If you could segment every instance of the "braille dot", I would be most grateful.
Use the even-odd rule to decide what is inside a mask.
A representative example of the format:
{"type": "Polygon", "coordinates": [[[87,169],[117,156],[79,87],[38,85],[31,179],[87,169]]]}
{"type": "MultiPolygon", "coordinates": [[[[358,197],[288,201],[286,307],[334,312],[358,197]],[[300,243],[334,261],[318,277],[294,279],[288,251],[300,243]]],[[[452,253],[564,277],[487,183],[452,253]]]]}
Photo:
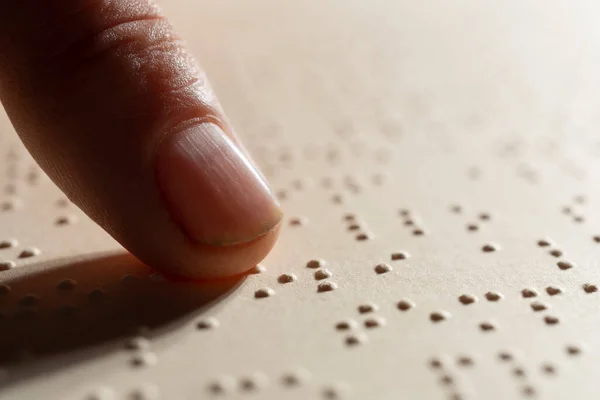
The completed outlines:
{"type": "Polygon", "coordinates": [[[33,306],[39,303],[40,298],[36,295],[32,294],[28,294],[26,295],[25,295],[19,299],[19,306],[27,307],[28,306],[33,306]]]}
{"type": "Polygon", "coordinates": [[[349,391],[346,385],[338,384],[335,385],[327,388],[326,387],[323,391],[323,396],[325,399],[332,400],[338,400],[342,399],[346,396],[349,391]]]}
{"type": "Polygon", "coordinates": [[[158,361],[156,354],[151,352],[145,351],[134,356],[131,361],[132,365],[136,367],[147,367],[155,365],[158,361]]]}
{"type": "Polygon", "coordinates": [[[75,217],[73,216],[62,216],[58,218],[57,218],[55,222],[55,225],[60,226],[64,226],[73,224],[75,221],[75,217]]]}
{"type": "Polygon", "coordinates": [[[474,363],[472,358],[467,356],[462,356],[457,359],[457,361],[458,365],[466,367],[470,367],[473,366],[474,363]]]}
{"type": "Polygon", "coordinates": [[[353,334],[346,337],[345,340],[346,345],[350,347],[355,347],[355,346],[363,344],[367,342],[367,336],[361,333],[356,333],[358,334],[353,334]]]}
{"type": "Polygon", "coordinates": [[[477,301],[477,299],[475,296],[468,294],[464,294],[460,296],[459,296],[458,300],[464,305],[468,305],[473,303],[477,301]]]}
{"type": "Polygon", "coordinates": [[[384,263],[380,263],[382,264],[379,264],[374,267],[374,271],[378,274],[384,274],[392,271],[394,269],[389,265],[384,263]]]}
{"type": "Polygon", "coordinates": [[[12,261],[8,260],[3,260],[1,261],[0,262],[0,271],[4,271],[15,268],[16,267],[16,263],[12,261]]]}
{"type": "Polygon", "coordinates": [[[596,243],[600,243],[600,235],[597,235],[593,237],[593,239],[596,243]]]}
{"type": "Polygon", "coordinates": [[[90,300],[95,301],[97,301],[105,297],[106,296],[106,292],[104,290],[97,288],[98,289],[93,289],[89,294],[89,296],[90,300]]]}
{"type": "Polygon", "coordinates": [[[547,309],[547,306],[544,304],[540,302],[533,302],[531,305],[532,310],[536,312],[538,312],[543,311],[547,309]]]}
{"type": "Polygon", "coordinates": [[[369,318],[364,321],[364,324],[366,328],[375,328],[380,327],[385,325],[385,319],[381,317],[372,317],[374,318],[369,318]]]}
{"type": "Polygon", "coordinates": [[[329,270],[325,269],[320,269],[316,271],[315,270],[314,277],[317,280],[321,280],[326,279],[332,276],[332,274],[329,270]]]}
{"type": "Polygon", "coordinates": [[[57,207],[62,208],[68,207],[69,203],[68,199],[62,198],[56,201],[56,203],[57,207]]]}
{"type": "Polygon", "coordinates": [[[335,290],[338,287],[336,283],[332,282],[323,282],[318,285],[317,290],[319,292],[327,292],[335,290]]]}
{"type": "Polygon", "coordinates": [[[70,317],[74,316],[76,312],[76,308],[75,306],[67,305],[63,305],[57,308],[57,314],[62,317],[70,317]]]}
{"type": "Polygon", "coordinates": [[[598,287],[596,285],[587,283],[581,286],[586,293],[594,293],[598,291],[598,287]]]}
{"type": "Polygon", "coordinates": [[[343,219],[346,221],[355,221],[356,218],[357,217],[353,214],[348,213],[343,216],[343,219]]]}
{"type": "Polygon", "coordinates": [[[440,378],[440,383],[444,385],[451,385],[454,383],[452,377],[448,375],[442,375],[440,378]]]}
{"type": "Polygon", "coordinates": [[[562,251],[556,249],[552,250],[548,253],[554,257],[561,257],[563,253],[562,252],[562,251]]]}
{"type": "Polygon", "coordinates": [[[347,229],[350,231],[353,231],[360,230],[360,225],[358,224],[353,224],[349,225],[347,229]]]}
{"type": "Polygon", "coordinates": [[[566,206],[565,205],[562,209],[563,214],[564,214],[568,215],[572,213],[572,209],[570,207],[566,206]]]}
{"type": "Polygon", "coordinates": [[[453,393],[452,395],[451,393],[450,400],[463,400],[463,396],[461,394],[457,393],[453,393]]]}
{"type": "Polygon", "coordinates": [[[513,357],[510,353],[506,352],[500,352],[498,356],[502,361],[510,361],[514,358],[513,357]]]}
{"type": "Polygon", "coordinates": [[[560,288],[556,286],[549,286],[546,288],[546,292],[551,296],[553,296],[558,295],[563,293],[563,289],[560,288]]]}
{"type": "Polygon", "coordinates": [[[495,252],[498,249],[496,245],[491,244],[487,244],[482,247],[482,251],[487,253],[491,252],[495,252]]]}
{"type": "Polygon", "coordinates": [[[335,326],[336,330],[341,331],[345,331],[354,329],[357,325],[356,321],[352,320],[345,320],[338,322],[335,326]]]}
{"type": "Polygon", "coordinates": [[[406,209],[403,209],[399,210],[399,215],[403,217],[406,217],[410,216],[410,211],[406,209]]]}
{"type": "Polygon", "coordinates": [[[0,249],[4,249],[11,248],[18,246],[18,241],[15,239],[6,239],[0,241],[0,249]]]}
{"type": "Polygon", "coordinates": [[[280,190],[276,192],[276,196],[278,200],[282,201],[287,199],[287,194],[285,190],[280,190]]]}
{"type": "Polygon", "coordinates": [[[131,284],[137,281],[138,281],[138,279],[135,275],[131,274],[126,274],[122,276],[121,281],[122,283],[127,284],[131,284]]]}
{"type": "Polygon", "coordinates": [[[478,230],[479,229],[477,225],[475,224],[471,224],[467,225],[467,230],[473,232],[478,230]]]}
{"type": "Polygon", "coordinates": [[[41,252],[38,248],[32,247],[27,249],[26,249],[21,252],[18,257],[21,258],[28,258],[36,256],[40,254],[41,254],[41,252]]]}
{"type": "Polygon", "coordinates": [[[60,290],[69,290],[73,289],[76,285],[78,283],[72,279],[64,279],[58,283],[57,288],[60,290]]]}
{"type": "Polygon", "coordinates": [[[125,347],[130,350],[146,350],[150,348],[150,342],[147,338],[140,336],[139,336],[128,339],[125,344],[125,347]]]}
{"type": "Polygon", "coordinates": [[[402,300],[397,303],[397,308],[402,311],[407,311],[412,308],[414,307],[414,303],[412,301],[408,300],[402,300]]]}
{"type": "Polygon", "coordinates": [[[574,264],[570,262],[566,261],[559,261],[557,264],[558,268],[562,270],[566,270],[570,269],[574,267],[574,264]]]}
{"type": "Polygon", "coordinates": [[[410,257],[409,253],[401,251],[399,252],[395,252],[391,254],[391,260],[395,261],[400,260],[404,260],[410,257]]]}
{"type": "Polygon", "coordinates": [[[306,265],[307,268],[315,269],[324,267],[326,264],[327,263],[323,260],[321,259],[315,259],[308,261],[306,265]]]}
{"type": "Polygon", "coordinates": [[[146,384],[134,389],[131,393],[130,400],[158,400],[160,396],[160,392],[157,386],[150,384],[146,384]]]}
{"type": "Polygon", "coordinates": [[[256,291],[255,292],[255,298],[266,298],[274,295],[275,293],[275,291],[273,289],[269,288],[262,288],[256,291]]]}
{"type": "Polygon", "coordinates": [[[278,278],[278,282],[282,284],[289,283],[296,281],[297,279],[296,275],[292,273],[284,273],[286,274],[281,274],[278,278]]]}
{"type": "Polygon", "coordinates": [[[202,330],[207,330],[214,329],[219,327],[219,322],[216,318],[212,317],[206,317],[199,321],[196,325],[197,329],[202,330]]]}
{"type": "Polygon", "coordinates": [[[545,315],[544,320],[547,325],[555,325],[559,323],[559,319],[557,317],[551,316],[546,316],[545,315]]]}
{"type": "Polygon", "coordinates": [[[412,226],[416,223],[411,219],[407,219],[406,221],[405,219],[404,225],[407,226],[412,226]]]}
{"type": "Polygon", "coordinates": [[[490,291],[485,294],[485,296],[487,300],[492,302],[496,302],[502,299],[503,298],[502,294],[495,292],[490,291]]]}
{"type": "Polygon", "coordinates": [[[342,196],[339,194],[334,194],[331,198],[332,203],[337,204],[341,204],[343,200],[342,196]]]}
{"type": "Polygon", "coordinates": [[[302,226],[307,224],[308,222],[309,221],[305,218],[301,217],[297,217],[295,218],[291,218],[289,222],[290,225],[293,226],[302,226]]]}
{"type": "Polygon", "coordinates": [[[582,216],[575,216],[573,219],[573,221],[577,223],[581,223],[584,222],[584,217],[582,216]]]}
{"type": "Polygon", "coordinates": [[[98,387],[91,393],[86,397],[86,400],[114,400],[118,397],[117,396],[116,392],[112,389],[108,387],[98,387]]]}
{"type": "Polygon", "coordinates": [[[452,212],[458,214],[462,212],[462,209],[460,205],[452,205],[450,209],[452,212]]]}
{"type": "Polygon", "coordinates": [[[442,362],[438,359],[434,359],[436,358],[429,360],[429,366],[433,369],[440,369],[443,367],[442,362]]]}
{"type": "Polygon", "coordinates": [[[5,284],[0,284],[0,295],[4,295],[8,294],[11,290],[10,286],[9,286],[5,284]]]}
{"type": "Polygon", "coordinates": [[[299,368],[282,376],[282,382],[285,386],[292,387],[298,386],[310,380],[311,376],[310,372],[303,368],[299,368]]]}
{"type": "Polygon", "coordinates": [[[522,368],[518,367],[515,367],[512,371],[513,375],[515,375],[517,377],[523,377],[525,376],[525,372],[522,368]]]}
{"type": "Polygon", "coordinates": [[[483,221],[487,221],[491,219],[491,216],[489,214],[485,213],[481,213],[480,215],[479,213],[479,219],[483,221]]]}
{"type": "Polygon", "coordinates": [[[545,373],[549,375],[554,375],[556,372],[556,370],[554,366],[550,364],[546,364],[542,365],[542,371],[545,373]]]}
{"type": "Polygon", "coordinates": [[[429,317],[432,322],[436,323],[441,322],[449,318],[450,318],[450,314],[448,312],[442,311],[438,311],[440,312],[432,312],[429,317]]]}
{"type": "Polygon", "coordinates": [[[414,231],[412,232],[414,236],[421,236],[425,235],[425,234],[424,230],[420,229],[414,229],[416,230],[412,230],[414,231]]]}
{"type": "Polygon", "coordinates": [[[239,385],[241,390],[251,392],[256,391],[263,387],[267,384],[268,380],[266,376],[260,372],[254,372],[251,377],[241,378],[239,385]]]}
{"type": "Polygon", "coordinates": [[[581,349],[579,347],[572,345],[570,345],[566,347],[566,350],[569,355],[574,355],[572,356],[578,355],[581,353],[581,349]]]}
{"type": "Polygon", "coordinates": [[[525,386],[523,389],[523,394],[526,396],[530,397],[535,396],[536,393],[534,388],[530,386],[525,386]]]}
{"type": "Polygon", "coordinates": [[[235,381],[233,377],[223,376],[212,382],[208,385],[208,390],[214,394],[221,394],[226,393],[232,391],[235,385],[235,381]]]}
{"type": "Polygon", "coordinates": [[[547,240],[542,239],[537,242],[537,245],[540,247],[547,247],[551,245],[551,242],[547,240]]]}
{"type": "Polygon", "coordinates": [[[267,270],[266,269],[264,266],[260,265],[255,265],[250,272],[253,274],[258,274],[263,273],[267,270]]]}
{"type": "Polygon", "coordinates": [[[379,309],[377,305],[372,303],[368,303],[357,306],[358,312],[361,314],[371,313],[376,311],[379,309]]]}
{"type": "Polygon", "coordinates": [[[495,330],[496,328],[494,324],[490,322],[483,322],[479,324],[480,329],[485,332],[487,332],[495,330]]]}
{"type": "Polygon", "coordinates": [[[359,241],[366,241],[370,239],[370,238],[369,234],[365,233],[361,233],[357,235],[356,236],[356,240],[359,241]]]}
{"type": "Polygon", "coordinates": [[[527,288],[526,288],[521,291],[522,298],[530,298],[537,297],[538,294],[536,290],[527,288]]]}

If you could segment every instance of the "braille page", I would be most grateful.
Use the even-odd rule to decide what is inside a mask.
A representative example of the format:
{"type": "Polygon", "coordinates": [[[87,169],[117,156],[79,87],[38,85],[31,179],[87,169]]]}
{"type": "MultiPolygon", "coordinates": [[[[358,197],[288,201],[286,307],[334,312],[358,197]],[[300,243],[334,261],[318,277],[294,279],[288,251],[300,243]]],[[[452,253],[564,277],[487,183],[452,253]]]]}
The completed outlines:
{"type": "Polygon", "coordinates": [[[599,6],[596,1],[553,0],[293,1],[257,0],[162,0],[163,7],[204,66],[236,130],[270,182],[286,213],[282,234],[272,253],[241,280],[214,285],[170,284],[159,273],[136,261],[60,193],[24,150],[4,113],[0,120],[0,399],[130,400],[255,399],[417,399],[421,400],[600,399],[600,41],[599,6]]]}

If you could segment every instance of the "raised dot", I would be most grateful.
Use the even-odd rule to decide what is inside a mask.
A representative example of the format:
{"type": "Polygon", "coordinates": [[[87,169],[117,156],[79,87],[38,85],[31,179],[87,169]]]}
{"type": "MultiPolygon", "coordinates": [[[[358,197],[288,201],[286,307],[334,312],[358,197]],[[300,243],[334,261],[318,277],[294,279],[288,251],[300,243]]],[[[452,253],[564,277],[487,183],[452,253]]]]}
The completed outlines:
{"type": "Polygon", "coordinates": [[[306,265],[307,268],[315,269],[324,267],[326,264],[327,263],[323,260],[321,259],[315,259],[308,261],[306,265]]]}
{"type": "Polygon", "coordinates": [[[11,248],[18,246],[18,241],[15,239],[6,239],[0,241],[0,249],[4,249],[11,248]]]}
{"type": "Polygon", "coordinates": [[[440,378],[440,383],[444,385],[452,385],[454,382],[453,378],[449,375],[442,375],[440,378]]]}
{"type": "Polygon", "coordinates": [[[574,267],[574,264],[570,262],[566,261],[559,261],[557,264],[558,268],[562,270],[566,270],[570,269],[574,267]]]}
{"type": "Polygon", "coordinates": [[[546,316],[545,315],[544,320],[547,325],[555,325],[559,323],[559,319],[557,317],[551,316],[546,316]]]}
{"type": "Polygon", "coordinates": [[[585,283],[587,284],[582,285],[583,290],[587,293],[594,293],[598,291],[598,289],[597,285],[593,284],[585,283]]]}
{"type": "Polygon", "coordinates": [[[490,291],[485,294],[485,296],[487,300],[492,302],[496,302],[502,299],[503,298],[502,294],[495,292],[490,291]]]}
{"type": "Polygon", "coordinates": [[[473,366],[474,362],[472,358],[467,356],[462,356],[457,359],[457,361],[458,365],[466,367],[470,367],[473,366]]]}
{"type": "Polygon", "coordinates": [[[458,300],[464,305],[468,305],[473,303],[477,301],[477,299],[475,296],[468,294],[464,294],[460,296],[459,296],[458,300]]]}
{"type": "Polygon", "coordinates": [[[553,375],[556,373],[556,369],[555,368],[552,364],[547,363],[542,365],[542,371],[547,374],[549,375],[553,375]]]}
{"type": "Polygon", "coordinates": [[[566,348],[566,350],[568,354],[573,356],[578,355],[581,353],[581,349],[577,346],[573,345],[568,345],[566,348]]]}
{"type": "Polygon", "coordinates": [[[86,400],[114,400],[118,397],[117,396],[116,392],[111,388],[107,387],[99,387],[95,389],[94,388],[93,392],[87,395],[86,400]]]}
{"type": "Polygon", "coordinates": [[[523,394],[526,396],[531,397],[535,396],[536,393],[534,388],[530,386],[525,386],[523,389],[523,394]]]}
{"type": "Polygon", "coordinates": [[[506,352],[500,352],[498,355],[499,359],[503,361],[512,361],[513,357],[510,353],[506,352]]]}
{"type": "Polygon", "coordinates": [[[370,235],[366,233],[361,233],[357,235],[356,236],[356,240],[359,241],[366,241],[370,239],[371,239],[370,235]]]}
{"type": "Polygon", "coordinates": [[[314,277],[317,280],[321,280],[326,279],[332,276],[332,274],[329,270],[325,269],[320,269],[316,271],[315,270],[314,277]]]}
{"type": "Polygon", "coordinates": [[[531,305],[532,310],[536,312],[538,312],[546,310],[548,307],[544,304],[540,302],[533,302],[531,305]]]}
{"type": "Polygon", "coordinates": [[[449,319],[451,315],[448,312],[444,311],[437,311],[439,312],[434,312],[430,313],[430,320],[435,323],[441,322],[447,319],[449,319]]]}
{"type": "Polygon", "coordinates": [[[496,329],[495,325],[491,322],[483,322],[479,324],[480,329],[485,332],[487,332],[492,331],[496,329]]]}
{"type": "Polygon", "coordinates": [[[537,242],[537,245],[540,247],[547,247],[551,245],[552,243],[548,240],[542,239],[537,242]]]}
{"type": "Polygon", "coordinates": [[[349,319],[347,320],[342,321],[338,322],[335,326],[335,329],[339,331],[345,331],[354,329],[358,326],[357,325],[356,321],[349,319]]]}
{"type": "Polygon", "coordinates": [[[442,362],[438,359],[436,358],[429,360],[429,366],[433,369],[441,369],[443,366],[442,362]]]}
{"type": "Polygon", "coordinates": [[[140,336],[136,336],[138,337],[133,337],[127,340],[125,344],[125,347],[130,350],[146,350],[150,348],[150,342],[147,338],[140,336]]]}
{"type": "Polygon", "coordinates": [[[392,271],[394,269],[389,265],[384,263],[380,263],[382,264],[379,264],[374,267],[374,271],[378,274],[384,274],[392,271]]]}
{"type": "Polygon", "coordinates": [[[160,397],[160,392],[157,386],[152,384],[147,383],[140,386],[136,388],[132,391],[130,396],[131,400],[158,400],[160,397]]]}
{"type": "Polygon", "coordinates": [[[370,329],[379,327],[384,326],[386,321],[383,317],[373,317],[365,320],[364,323],[365,327],[370,329]]]}
{"type": "Polygon", "coordinates": [[[287,199],[287,192],[284,190],[280,190],[276,192],[276,196],[278,200],[282,201],[287,199]]]}
{"type": "Polygon", "coordinates": [[[562,256],[562,251],[555,249],[550,251],[549,250],[549,254],[553,256],[553,257],[557,257],[557,258],[562,256]]]}
{"type": "Polygon", "coordinates": [[[155,365],[159,361],[155,353],[147,351],[145,351],[134,356],[131,361],[132,365],[136,367],[147,367],[155,365]]]}
{"type": "Polygon", "coordinates": [[[573,221],[577,223],[581,223],[584,222],[584,217],[582,216],[575,216],[573,219],[573,221]]]}
{"type": "Polygon", "coordinates": [[[358,312],[362,314],[370,313],[374,312],[378,310],[378,306],[376,304],[372,303],[366,303],[358,306],[358,312]]]}
{"type": "Polygon", "coordinates": [[[282,376],[282,382],[285,386],[292,387],[298,386],[310,380],[311,376],[310,372],[303,368],[298,368],[293,371],[288,373],[287,373],[282,376]]]}
{"type": "Polygon", "coordinates": [[[266,267],[265,267],[262,265],[258,264],[252,268],[250,272],[252,274],[258,274],[263,273],[266,271],[266,267]]]}
{"type": "Polygon", "coordinates": [[[525,376],[525,372],[522,368],[518,367],[515,367],[512,371],[513,375],[515,375],[517,377],[523,377],[525,376]]]}
{"type": "Polygon", "coordinates": [[[567,206],[564,206],[562,209],[563,214],[564,214],[568,215],[572,213],[572,211],[571,207],[567,206]]]}
{"type": "Polygon", "coordinates": [[[330,400],[340,400],[344,398],[348,395],[349,391],[348,387],[344,384],[339,383],[331,386],[323,390],[323,398],[330,400]]]}
{"type": "Polygon", "coordinates": [[[523,298],[530,298],[537,297],[538,295],[537,291],[533,289],[526,288],[521,291],[521,294],[523,298]]]}
{"type": "Polygon", "coordinates": [[[467,230],[473,232],[478,230],[480,228],[475,224],[468,224],[467,226],[467,230]]]}
{"type": "Polygon", "coordinates": [[[216,318],[212,317],[205,317],[196,324],[197,329],[202,330],[207,330],[214,329],[219,327],[219,322],[216,318]]]}
{"type": "Polygon", "coordinates": [[[597,243],[600,243],[600,235],[595,235],[597,236],[593,236],[593,240],[597,243]]]}
{"type": "Polygon", "coordinates": [[[5,284],[0,284],[0,295],[4,295],[8,294],[11,290],[10,286],[9,286],[5,284]]]}
{"type": "Polygon", "coordinates": [[[555,286],[549,286],[546,288],[546,292],[551,296],[553,296],[561,294],[564,292],[562,288],[555,286]]]}
{"type": "Polygon", "coordinates": [[[235,385],[235,378],[228,376],[223,376],[208,384],[208,390],[214,394],[223,394],[232,391],[235,385]]]}
{"type": "Polygon", "coordinates": [[[450,400],[463,400],[463,396],[461,394],[457,393],[453,393],[452,395],[451,393],[450,400]]]}
{"type": "Polygon", "coordinates": [[[409,253],[402,251],[398,252],[395,252],[391,254],[391,260],[395,261],[400,260],[404,260],[410,257],[409,253]]]}
{"type": "Polygon", "coordinates": [[[294,218],[291,218],[289,222],[290,226],[302,226],[307,224],[308,222],[309,221],[305,218],[303,217],[298,217],[294,218]]]}
{"type": "Polygon", "coordinates": [[[100,300],[106,296],[106,292],[102,289],[96,288],[91,291],[88,296],[89,296],[90,300],[95,301],[96,301],[100,300]]]}
{"type": "Polygon", "coordinates": [[[255,298],[266,298],[274,295],[275,293],[275,291],[273,289],[269,288],[262,288],[255,291],[255,298]]]}
{"type": "Polygon", "coordinates": [[[355,347],[355,346],[363,344],[367,342],[367,336],[361,333],[355,333],[357,334],[352,334],[346,337],[345,340],[346,345],[350,347],[355,347]]]}
{"type": "Polygon", "coordinates": [[[487,244],[482,247],[482,251],[487,253],[492,252],[494,252],[498,250],[498,249],[497,245],[489,244],[487,244]]]}
{"type": "Polygon", "coordinates": [[[0,262],[0,271],[4,271],[15,268],[16,267],[16,263],[12,261],[8,260],[3,260],[1,261],[0,262]]]}
{"type": "Polygon", "coordinates": [[[483,221],[487,221],[491,219],[491,216],[487,213],[483,213],[479,214],[479,219],[483,221]]]}
{"type": "Polygon", "coordinates": [[[32,294],[28,294],[26,295],[25,295],[19,299],[19,306],[23,306],[24,307],[37,305],[39,303],[40,297],[36,295],[32,294]]]}
{"type": "Polygon", "coordinates": [[[413,302],[409,300],[400,300],[397,304],[397,308],[402,311],[406,311],[414,307],[415,306],[413,302]]]}
{"type": "Polygon", "coordinates": [[[338,287],[336,283],[332,282],[323,282],[318,285],[317,290],[319,292],[327,292],[335,290],[338,287]]]}
{"type": "Polygon", "coordinates": [[[452,205],[450,208],[451,212],[458,214],[462,212],[462,209],[460,205],[452,205]]]}
{"type": "Polygon", "coordinates": [[[281,274],[278,278],[278,282],[282,284],[290,283],[296,281],[297,279],[296,275],[292,273],[284,273],[286,274],[281,274]]]}
{"type": "Polygon", "coordinates": [[[21,258],[28,258],[36,256],[40,254],[41,254],[41,252],[38,248],[32,247],[31,248],[25,249],[20,253],[18,257],[21,258]]]}
{"type": "Polygon", "coordinates": [[[410,215],[410,211],[407,209],[403,209],[399,210],[399,215],[403,217],[409,217],[410,215]]]}
{"type": "Polygon", "coordinates": [[[355,231],[360,230],[360,225],[358,224],[353,224],[349,225],[347,229],[350,231],[355,231]]]}
{"type": "Polygon", "coordinates": [[[241,390],[244,391],[251,392],[256,391],[263,387],[267,385],[268,381],[267,377],[263,373],[259,372],[254,372],[251,376],[240,379],[239,385],[241,390]]]}
{"type": "Polygon", "coordinates": [[[348,213],[343,216],[343,219],[348,222],[355,221],[356,217],[354,214],[348,213]]]}
{"type": "Polygon", "coordinates": [[[78,283],[72,279],[68,279],[68,278],[63,280],[58,283],[57,288],[60,290],[69,290],[73,289],[76,285],[78,283]]]}
{"type": "Polygon", "coordinates": [[[405,219],[404,225],[407,226],[412,226],[416,223],[411,219],[407,219],[406,221],[405,219]]]}
{"type": "Polygon", "coordinates": [[[414,229],[416,230],[412,230],[414,231],[412,232],[414,236],[421,236],[425,235],[425,231],[421,229],[414,229]]]}
{"type": "Polygon", "coordinates": [[[69,318],[74,316],[76,312],[76,307],[71,305],[60,305],[57,310],[57,314],[61,317],[69,318]]]}
{"type": "Polygon", "coordinates": [[[341,204],[343,200],[342,196],[339,194],[334,194],[331,198],[332,203],[337,204],[341,204]]]}

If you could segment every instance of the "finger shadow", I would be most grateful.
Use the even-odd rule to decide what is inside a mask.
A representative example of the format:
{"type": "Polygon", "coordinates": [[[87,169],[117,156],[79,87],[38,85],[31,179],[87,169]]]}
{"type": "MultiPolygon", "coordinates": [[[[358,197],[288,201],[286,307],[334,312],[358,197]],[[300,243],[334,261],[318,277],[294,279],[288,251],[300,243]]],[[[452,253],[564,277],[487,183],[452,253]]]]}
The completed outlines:
{"type": "Polygon", "coordinates": [[[36,375],[89,360],[111,351],[121,351],[127,338],[141,334],[149,339],[162,335],[176,329],[223,302],[239,285],[245,277],[240,277],[208,283],[187,283],[167,281],[153,270],[128,254],[121,253],[93,255],[82,260],[65,259],[29,266],[0,273],[0,366],[8,375],[0,385],[0,389],[19,383],[36,375]]]}

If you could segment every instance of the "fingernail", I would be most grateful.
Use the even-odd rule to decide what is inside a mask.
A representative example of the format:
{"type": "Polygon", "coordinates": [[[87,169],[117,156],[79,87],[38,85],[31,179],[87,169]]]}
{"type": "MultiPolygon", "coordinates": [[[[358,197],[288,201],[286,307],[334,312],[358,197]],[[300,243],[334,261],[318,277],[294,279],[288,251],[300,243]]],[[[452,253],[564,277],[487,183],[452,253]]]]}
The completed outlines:
{"type": "Polygon", "coordinates": [[[282,218],[282,213],[278,203],[263,177],[220,127],[212,123],[202,123],[165,138],[159,148],[157,163],[157,174],[160,188],[173,218],[190,238],[199,243],[224,246],[248,242],[265,234],[275,227],[282,218]]]}

